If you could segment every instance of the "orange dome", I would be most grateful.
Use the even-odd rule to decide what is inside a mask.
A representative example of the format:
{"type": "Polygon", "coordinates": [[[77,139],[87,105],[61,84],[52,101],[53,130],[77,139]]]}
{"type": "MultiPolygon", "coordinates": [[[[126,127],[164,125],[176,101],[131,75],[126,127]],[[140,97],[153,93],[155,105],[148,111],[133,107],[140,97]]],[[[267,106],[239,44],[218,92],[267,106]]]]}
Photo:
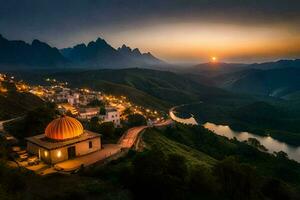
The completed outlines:
{"type": "Polygon", "coordinates": [[[83,127],[81,123],[77,120],[74,118],[66,116],[62,116],[62,117],[56,119],[49,123],[45,130],[45,134],[48,138],[56,140],[64,140],[69,139],[80,136],[83,132],[83,127]]]}

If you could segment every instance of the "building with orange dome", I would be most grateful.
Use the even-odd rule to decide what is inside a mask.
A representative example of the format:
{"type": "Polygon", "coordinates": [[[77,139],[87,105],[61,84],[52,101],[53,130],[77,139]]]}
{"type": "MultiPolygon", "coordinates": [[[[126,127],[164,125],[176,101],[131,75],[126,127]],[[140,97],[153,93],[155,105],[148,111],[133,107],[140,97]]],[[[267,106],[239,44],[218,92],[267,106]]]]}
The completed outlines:
{"type": "Polygon", "coordinates": [[[36,155],[42,160],[49,164],[53,164],[91,153],[97,151],[101,150],[101,139],[100,134],[95,133],[84,129],[81,123],[77,119],[70,117],[66,116],[62,116],[56,119],[49,123],[45,130],[45,134],[38,135],[31,137],[27,138],[27,148],[28,152],[36,155]]]}

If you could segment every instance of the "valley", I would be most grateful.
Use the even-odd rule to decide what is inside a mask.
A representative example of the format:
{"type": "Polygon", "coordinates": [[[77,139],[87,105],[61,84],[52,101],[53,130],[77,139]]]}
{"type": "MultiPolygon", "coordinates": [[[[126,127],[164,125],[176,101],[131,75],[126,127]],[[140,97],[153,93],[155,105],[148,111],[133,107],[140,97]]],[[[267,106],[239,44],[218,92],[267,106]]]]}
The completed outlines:
{"type": "MultiPolygon", "coordinates": [[[[120,157],[110,160],[97,153],[71,160],[66,161],[56,165],[56,170],[40,168],[36,173],[42,172],[46,178],[37,177],[32,179],[35,174],[24,175],[23,172],[14,172],[25,185],[23,189],[19,187],[18,192],[29,198],[40,194],[45,188],[37,184],[46,181],[51,185],[49,190],[54,187],[53,180],[63,184],[68,182],[81,183],[81,188],[62,188],[49,196],[51,197],[70,198],[68,191],[74,194],[92,198],[106,197],[108,193],[112,199],[122,196],[122,199],[140,198],[150,188],[167,196],[183,194],[182,198],[194,198],[223,199],[216,196],[216,192],[230,198],[240,199],[248,189],[236,183],[242,180],[247,184],[251,183],[251,191],[248,195],[256,197],[261,195],[265,197],[272,197],[271,190],[275,181],[280,194],[287,198],[297,199],[300,184],[299,163],[299,156],[297,148],[286,145],[282,142],[298,146],[299,137],[297,124],[298,116],[296,110],[290,108],[289,103],[293,101],[296,108],[296,100],[290,100],[261,95],[240,93],[227,88],[217,87],[217,81],[209,75],[203,80],[199,80],[199,76],[190,76],[185,73],[179,73],[151,69],[129,68],[130,69],[72,70],[46,70],[36,71],[28,70],[24,73],[11,71],[6,73],[14,76],[14,80],[7,82],[18,83],[15,92],[19,95],[24,95],[27,87],[31,90],[30,96],[40,95],[45,102],[53,98],[57,101],[67,91],[67,99],[79,103],[100,93],[104,102],[117,106],[126,106],[135,113],[141,113],[147,118],[147,122],[154,121],[146,128],[139,125],[141,118],[134,118],[132,122],[133,129],[128,129],[129,117],[122,123],[123,128],[111,128],[107,126],[99,127],[99,121],[89,120],[82,122],[86,128],[103,133],[104,152],[108,152],[110,145],[119,140],[122,147],[120,157]],[[155,121],[170,118],[167,114],[173,106],[177,117],[184,118],[189,117],[191,112],[199,124],[191,125],[185,125],[177,122],[161,121],[162,126],[156,125],[155,121]],[[68,166],[75,161],[90,163],[90,165],[68,172],[68,166]],[[235,182],[227,188],[228,183],[221,180],[224,175],[229,176],[235,182]],[[91,162],[88,158],[95,160],[103,158],[105,162],[91,162]],[[202,186],[201,189],[188,186],[195,183],[202,186]],[[229,125],[233,130],[225,126],[218,126],[208,122],[218,124],[229,125]],[[246,137],[244,131],[253,132],[246,137]],[[82,97],[75,100],[77,92],[82,97]],[[239,191],[234,194],[228,194],[229,191],[239,191]],[[67,178],[63,173],[72,173],[67,178]],[[41,190],[32,190],[33,185],[41,190]],[[16,80],[23,79],[22,85],[16,80]],[[268,135],[276,140],[268,140],[268,135]],[[219,132],[219,128],[228,132],[219,132]],[[111,187],[103,187],[104,183],[111,187]],[[279,145],[272,148],[269,145],[279,145]],[[214,82],[214,86],[207,84],[214,82]],[[62,167],[57,172],[58,166],[62,167]],[[247,174],[251,173],[251,179],[247,174]],[[26,181],[29,177],[32,181],[26,181]],[[92,192],[91,188],[98,192],[92,192]]],[[[51,107],[37,108],[28,108],[25,118],[15,123],[10,122],[6,126],[7,130],[22,140],[25,133],[28,137],[34,132],[42,133],[46,124],[57,115],[51,107]],[[34,129],[28,124],[35,124],[34,129]]],[[[94,102],[88,105],[94,106],[99,104],[94,102]]],[[[8,104],[8,108],[13,108],[14,104],[8,104]]],[[[156,193],[148,197],[154,198],[156,193]]],[[[3,170],[10,169],[5,166],[3,170]]],[[[5,180],[9,188],[9,183],[5,180]]]]}
{"type": "Polygon", "coordinates": [[[300,11],[300,0],[125,0],[0,0],[0,200],[300,200],[300,11]]]}

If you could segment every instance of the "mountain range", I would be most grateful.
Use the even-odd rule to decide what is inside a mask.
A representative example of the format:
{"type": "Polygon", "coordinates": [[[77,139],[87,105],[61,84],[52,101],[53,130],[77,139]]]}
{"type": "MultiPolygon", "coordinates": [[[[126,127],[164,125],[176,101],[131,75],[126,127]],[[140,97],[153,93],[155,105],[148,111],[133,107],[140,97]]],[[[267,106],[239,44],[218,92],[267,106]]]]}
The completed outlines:
{"type": "Polygon", "coordinates": [[[13,67],[18,68],[26,66],[39,66],[39,68],[51,67],[65,64],[69,61],[63,56],[61,54],[57,48],[50,47],[49,45],[38,40],[33,40],[31,44],[25,42],[20,40],[10,41],[6,39],[0,34],[0,65],[9,68],[13,67]]]}
{"type": "Polygon", "coordinates": [[[110,45],[104,40],[99,38],[95,41],[90,41],[87,45],[83,44],[78,44],[73,47],[61,49],[60,52],[68,59],[74,63],[80,66],[87,66],[90,68],[98,68],[104,67],[113,68],[136,67],[141,67],[154,65],[163,64],[164,62],[155,57],[150,53],[142,53],[136,48],[132,50],[131,48],[125,45],[117,49],[114,48],[110,45]]]}
{"type": "Polygon", "coordinates": [[[38,68],[36,69],[53,68],[113,68],[144,67],[166,64],[164,62],[154,56],[150,53],[141,53],[137,48],[133,50],[125,45],[117,49],[114,48],[103,39],[99,38],[95,41],[92,41],[87,44],[79,44],[72,47],[62,49],[58,49],[38,40],[35,40],[30,44],[20,40],[8,40],[1,35],[0,36],[0,67],[3,69],[38,68]]]}
{"type": "Polygon", "coordinates": [[[214,62],[203,63],[179,69],[177,69],[177,72],[182,73],[184,73],[196,75],[200,75],[210,77],[217,77],[223,74],[227,76],[227,75],[238,74],[243,71],[247,71],[250,69],[270,70],[271,69],[293,68],[300,68],[300,59],[297,59],[293,60],[280,60],[272,62],[254,63],[250,64],[240,63],[230,63],[218,62],[214,63],[214,62]]]}
{"type": "Polygon", "coordinates": [[[236,92],[253,94],[258,95],[270,96],[279,98],[290,99],[300,98],[300,67],[288,67],[292,65],[290,61],[288,66],[284,68],[262,69],[248,69],[219,76],[216,77],[217,82],[218,86],[236,92]]]}

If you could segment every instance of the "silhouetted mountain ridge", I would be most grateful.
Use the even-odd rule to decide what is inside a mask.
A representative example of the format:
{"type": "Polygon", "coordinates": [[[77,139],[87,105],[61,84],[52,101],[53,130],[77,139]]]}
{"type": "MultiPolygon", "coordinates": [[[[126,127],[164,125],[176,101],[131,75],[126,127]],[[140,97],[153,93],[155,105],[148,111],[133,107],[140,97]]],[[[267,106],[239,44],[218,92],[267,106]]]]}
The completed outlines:
{"type": "Polygon", "coordinates": [[[56,66],[68,63],[67,59],[61,55],[58,49],[50,46],[46,43],[42,42],[38,40],[33,40],[31,44],[18,40],[13,40],[11,41],[6,39],[0,34],[0,65],[3,66],[7,65],[8,66],[16,66],[20,67],[29,66],[40,68],[44,68],[56,66]]]}
{"type": "Polygon", "coordinates": [[[113,68],[136,67],[141,67],[155,65],[164,64],[164,62],[160,60],[155,57],[150,53],[141,53],[138,48],[133,49],[133,50],[129,47],[125,45],[117,49],[114,48],[101,38],[99,38],[95,41],[90,41],[87,45],[83,44],[75,45],[74,47],[62,49],[60,50],[63,55],[74,63],[80,66],[84,65],[95,68],[101,68],[106,67],[113,68]]]}
{"type": "Polygon", "coordinates": [[[248,68],[263,69],[267,70],[267,69],[284,68],[300,68],[300,59],[295,59],[293,60],[280,60],[272,62],[256,63],[249,65],[248,64],[248,68]]]}
{"type": "Polygon", "coordinates": [[[92,41],[87,44],[78,44],[72,47],[66,48],[60,50],[36,39],[30,44],[20,40],[8,40],[1,35],[0,36],[0,65],[1,69],[28,69],[37,68],[35,69],[44,68],[66,68],[70,67],[74,68],[78,67],[83,68],[117,68],[140,67],[149,67],[157,65],[165,64],[164,62],[156,58],[150,53],[141,53],[139,49],[136,48],[132,50],[131,48],[124,45],[120,48],[116,49],[109,44],[102,38],[98,38],[94,41],[92,41]]]}

